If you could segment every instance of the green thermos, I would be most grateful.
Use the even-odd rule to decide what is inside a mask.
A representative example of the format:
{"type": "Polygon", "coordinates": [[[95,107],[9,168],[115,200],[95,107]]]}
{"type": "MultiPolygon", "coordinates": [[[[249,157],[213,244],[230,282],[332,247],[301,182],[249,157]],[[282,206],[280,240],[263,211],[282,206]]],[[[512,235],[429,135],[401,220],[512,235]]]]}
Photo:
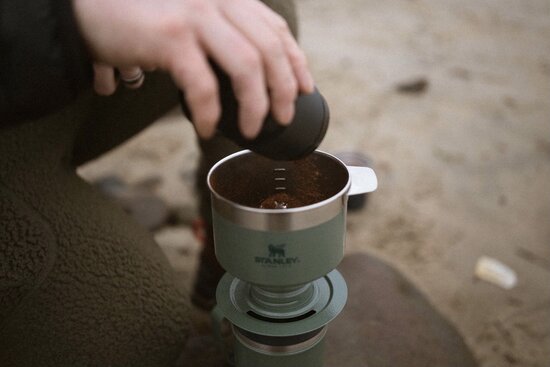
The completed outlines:
{"type": "Polygon", "coordinates": [[[218,320],[223,317],[231,323],[235,342],[233,349],[235,365],[239,367],[321,367],[323,362],[323,347],[327,324],[343,310],[347,295],[346,283],[336,268],[344,253],[346,207],[348,195],[374,191],[378,184],[373,169],[365,167],[348,167],[332,155],[317,150],[302,160],[288,161],[271,160],[249,151],[241,151],[224,158],[212,167],[207,180],[211,193],[215,249],[218,260],[226,272],[217,287],[217,308],[214,313],[218,320]]]}

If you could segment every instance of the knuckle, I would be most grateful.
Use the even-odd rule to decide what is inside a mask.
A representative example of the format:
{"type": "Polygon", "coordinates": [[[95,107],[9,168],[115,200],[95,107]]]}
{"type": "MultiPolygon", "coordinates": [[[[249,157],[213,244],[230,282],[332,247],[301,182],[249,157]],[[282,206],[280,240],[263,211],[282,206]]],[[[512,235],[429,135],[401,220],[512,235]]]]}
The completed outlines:
{"type": "Polygon", "coordinates": [[[241,61],[243,69],[247,71],[254,71],[252,72],[259,70],[259,69],[261,65],[261,58],[259,52],[252,50],[248,51],[250,52],[246,52],[241,55],[241,61]]]}
{"type": "Polygon", "coordinates": [[[190,98],[196,103],[201,104],[208,104],[211,102],[215,101],[216,95],[217,93],[217,89],[214,83],[203,81],[197,81],[189,86],[189,94],[190,98]]]}
{"type": "Polygon", "coordinates": [[[298,48],[291,52],[290,56],[294,65],[301,68],[306,68],[308,64],[307,59],[303,51],[302,50],[298,48]]]}
{"type": "Polygon", "coordinates": [[[163,35],[170,39],[178,38],[183,36],[188,33],[188,27],[185,21],[182,21],[182,18],[177,17],[172,14],[162,16],[158,20],[159,34],[163,35]]]}
{"type": "Polygon", "coordinates": [[[280,57],[284,55],[283,48],[283,44],[281,40],[279,38],[275,37],[271,37],[269,38],[264,40],[263,43],[263,51],[268,54],[272,55],[274,57],[280,57]]]}
{"type": "Polygon", "coordinates": [[[231,77],[238,84],[242,84],[247,85],[253,81],[260,73],[262,64],[261,59],[258,52],[254,51],[252,52],[242,53],[239,64],[239,69],[232,73],[231,77]]]}
{"type": "Polygon", "coordinates": [[[289,80],[283,84],[283,93],[286,95],[290,96],[290,99],[293,100],[297,94],[298,87],[298,83],[296,79],[292,78],[289,78],[289,80]]]}
{"type": "Polygon", "coordinates": [[[204,74],[191,67],[188,63],[182,62],[184,63],[177,63],[172,74],[175,80],[179,81],[179,85],[185,92],[188,99],[194,103],[203,104],[215,99],[218,92],[218,87],[213,77],[204,74]]]}
{"type": "Polygon", "coordinates": [[[308,69],[308,64],[307,59],[303,52],[302,51],[298,51],[298,52],[289,56],[291,64],[295,71],[296,70],[303,70],[308,69]]]}
{"type": "Polygon", "coordinates": [[[290,30],[288,24],[284,18],[278,14],[274,14],[273,20],[273,24],[275,28],[278,32],[285,33],[287,32],[290,33],[290,30]]]}
{"type": "Polygon", "coordinates": [[[283,83],[282,83],[280,87],[273,92],[272,97],[275,103],[282,103],[293,102],[296,97],[298,85],[295,79],[291,79],[283,83]]]}
{"type": "Polygon", "coordinates": [[[262,116],[266,114],[269,108],[269,102],[266,96],[261,95],[257,95],[253,93],[246,93],[238,97],[239,102],[240,106],[243,110],[253,114],[253,115],[257,115],[262,116]]]}

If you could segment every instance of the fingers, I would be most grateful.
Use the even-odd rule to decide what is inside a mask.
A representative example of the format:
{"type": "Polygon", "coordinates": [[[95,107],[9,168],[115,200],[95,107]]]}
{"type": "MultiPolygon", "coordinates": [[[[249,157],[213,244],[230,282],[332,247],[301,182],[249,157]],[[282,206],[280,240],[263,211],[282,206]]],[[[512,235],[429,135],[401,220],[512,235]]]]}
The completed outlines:
{"type": "Polygon", "coordinates": [[[255,12],[259,15],[266,24],[271,27],[273,31],[279,35],[283,43],[284,49],[291,65],[295,76],[298,82],[299,90],[304,93],[312,93],[314,89],[314,80],[309,70],[306,57],[304,53],[300,48],[296,40],[293,36],[284,18],[270,9],[270,8],[263,3],[258,1],[250,1],[250,6],[255,8],[255,12]]]}
{"type": "Polygon", "coordinates": [[[307,64],[307,60],[302,50],[298,46],[290,32],[283,32],[282,36],[281,36],[291,65],[295,76],[297,78],[300,92],[307,94],[314,92],[314,81],[307,64]]]}
{"type": "Polygon", "coordinates": [[[198,134],[202,138],[207,139],[213,136],[216,129],[216,126],[221,114],[221,108],[218,96],[218,85],[214,75],[207,62],[206,57],[195,40],[188,40],[180,45],[177,49],[176,53],[171,57],[171,63],[168,68],[172,76],[178,87],[185,91],[185,97],[187,104],[191,110],[192,118],[194,126],[198,134]]]}
{"type": "Polygon", "coordinates": [[[94,89],[97,94],[105,96],[111,95],[115,92],[117,85],[115,75],[115,71],[113,67],[105,64],[99,63],[93,63],[94,77],[94,89]]]}
{"type": "Polygon", "coordinates": [[[294,114],[294,102],[297,96],[298,90],[298,85],[288,58],[282,38],[269,26],[260,18],[255,17],[251,18],[248,12],[243,12],[243,8],[239,6],[231,6],[223,8],[224,14],[259,51],[265,71],[265,76],[268,90],[270,91],[270,99],[271,111],[276,120],[283,124],[289,124],[294,114]]]}
{"type": "Polygon", "coordinates": [[[267,114],[269,105],[266,85],[264,77],[264,68],[260,54],[240,32],[222,17],[220,13],[215,10],[201,15],[204,19],[199,25],[199,39],[208,52],[227,73],[231,79],[234,92],[239,104],[239,127],[243,136],[247,138],[254,138],[261,129],[262,122],[267,114]]]}

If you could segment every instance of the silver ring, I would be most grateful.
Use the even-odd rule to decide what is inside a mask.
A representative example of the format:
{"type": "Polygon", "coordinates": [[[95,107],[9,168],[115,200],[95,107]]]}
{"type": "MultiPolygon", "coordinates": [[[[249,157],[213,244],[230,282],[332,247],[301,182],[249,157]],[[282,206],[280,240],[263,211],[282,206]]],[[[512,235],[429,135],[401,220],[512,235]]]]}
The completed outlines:
{"type": "Polygon", "coordinates": [[[130,87],[135,86],[139,86],[143,81],[145,76],[143,71],[140,69],[136,74],[130,77],[125,78],[121,76],[120,79],[126,86],[130,87]]]}

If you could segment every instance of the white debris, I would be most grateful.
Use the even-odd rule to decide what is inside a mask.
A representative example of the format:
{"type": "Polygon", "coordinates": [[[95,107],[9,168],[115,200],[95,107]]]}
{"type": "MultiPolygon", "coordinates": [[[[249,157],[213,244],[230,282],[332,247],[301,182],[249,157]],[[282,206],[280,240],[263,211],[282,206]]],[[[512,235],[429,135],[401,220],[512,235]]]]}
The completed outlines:
{"type": "Polygon", "coordinates": [[[478,278],[506,289],[512,289],[517,283],[517,276],[514,270],[509,267],[498,260],[487,256],[482,256],[477,261],[475,269],[475,274],[478,278]]]}

